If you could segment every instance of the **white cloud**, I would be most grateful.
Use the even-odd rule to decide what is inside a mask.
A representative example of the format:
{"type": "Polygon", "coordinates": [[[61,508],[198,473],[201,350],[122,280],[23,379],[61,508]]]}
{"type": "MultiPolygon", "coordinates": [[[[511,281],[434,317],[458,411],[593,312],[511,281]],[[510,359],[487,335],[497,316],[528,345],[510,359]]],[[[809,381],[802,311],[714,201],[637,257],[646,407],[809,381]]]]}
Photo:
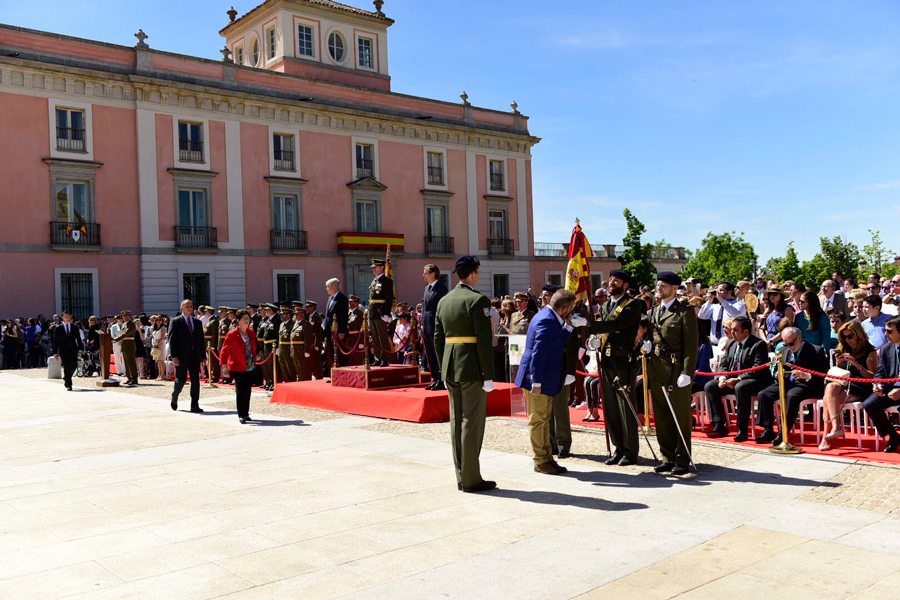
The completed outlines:
{"type": "Polygon", "coordinates": [[[882,183],[869,184],[858,186],[861,189],[870,190],[874,190],[893,189],[900,188],[900,180],[892,180],[894,181],[880,182],[882,183]]]}

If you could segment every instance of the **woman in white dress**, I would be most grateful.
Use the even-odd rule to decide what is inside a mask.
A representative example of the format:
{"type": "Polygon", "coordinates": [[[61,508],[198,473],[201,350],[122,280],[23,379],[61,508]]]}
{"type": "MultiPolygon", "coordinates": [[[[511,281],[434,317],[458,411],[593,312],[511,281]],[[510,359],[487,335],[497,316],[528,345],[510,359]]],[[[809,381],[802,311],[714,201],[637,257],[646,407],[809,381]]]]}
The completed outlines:
{"type": "Polygon", "coordinates": [[[157,365],[158,380],[166,380],[166,368],[167,346],[166,342],[167,332],[162,316],[154,315],[152,319],[152,331],[151,354],[157,365]]]}

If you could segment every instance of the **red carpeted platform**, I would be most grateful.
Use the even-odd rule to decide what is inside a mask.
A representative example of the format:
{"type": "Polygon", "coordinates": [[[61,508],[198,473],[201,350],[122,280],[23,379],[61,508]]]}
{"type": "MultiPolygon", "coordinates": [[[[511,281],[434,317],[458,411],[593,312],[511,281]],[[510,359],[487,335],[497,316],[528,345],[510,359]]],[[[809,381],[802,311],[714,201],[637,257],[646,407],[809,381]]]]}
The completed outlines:
{"type": "MultiPolygon", "coordinates": [[[[449,421],[449,398],[446,391],[431,392],[422,387],[397,388],[386,390],[366,390],[332,386],[328,380],[315,380],[311,381],[277,384],[270,402],[300,406],[344,413],[423,423],[449,421]]],[[[510,416],[512,403],[516,397],[521,397],[522,391],[510,384],[495,383],[495,389],[488,394],[487,415],[492,416],[510,416]]]]}

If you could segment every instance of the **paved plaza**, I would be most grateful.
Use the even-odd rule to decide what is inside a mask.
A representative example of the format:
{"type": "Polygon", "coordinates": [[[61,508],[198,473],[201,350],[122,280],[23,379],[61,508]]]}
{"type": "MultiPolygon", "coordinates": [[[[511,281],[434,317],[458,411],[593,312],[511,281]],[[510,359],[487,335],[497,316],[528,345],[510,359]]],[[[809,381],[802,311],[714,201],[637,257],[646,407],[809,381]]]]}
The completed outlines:
{"type": "MultiPolygon", "coordinates": [[[[0,598],[350,598],[354,599],[509,598],[721,598],[725,597],[894,599],[900,586],[900,521],[896,508],[898,469],[809,456],[789,457],[697,444],[700,476],[687,480],[654,475],[650,460],[624,470],[601,465],[601,454],[564,462],[571,471],[560,478],[536,474],[527,455],[527,432],[512,420],[490,421],[482,463],[484,476],[498,480],[499,490],[484,495],[464,494],[456,490],[448,442],[438,437],[441,426],[418,426],[326,413],[291,413],[254,401],[256,425],[239,425],[226,388],[204,395],[205,415],[171,411],[160,386],[155,394],[82,387],[68,394],[58,382],[2,372],[0,384],[0,598]],[[502,452],[498,435],[518,440],[502,452]]],[[[574,451],[603,438],[578,432],[574,451]]]]}

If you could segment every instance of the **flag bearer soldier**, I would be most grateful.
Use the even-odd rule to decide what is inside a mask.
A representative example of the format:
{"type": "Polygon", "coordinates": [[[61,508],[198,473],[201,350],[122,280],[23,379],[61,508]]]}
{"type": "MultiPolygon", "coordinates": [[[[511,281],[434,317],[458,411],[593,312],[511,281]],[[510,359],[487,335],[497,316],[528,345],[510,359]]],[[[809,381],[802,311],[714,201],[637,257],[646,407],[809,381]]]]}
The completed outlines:
{"type": "Polygon", "coordinates": [[[518,292],[513,296],[517,307],[517,312],[512,315],[510,321],[510,334],[519,335],[526,335],[528,330],[529,323],[536,313],[528,309],[528,305],[530,298],[527,294],[518,292]]]}
{"type": "MultiPolygon", "coordinates": [[[[314,341],[314,347],[308,349],[308,352],[313,359],[312,364],[313,369],[312,372],[316,379],[323,379],[323,353],[325,334],[323,327],[323,318],[321,314],[317,312],[317,302],[307,299],[306,306],[307,319],[313,325],[314,341]]],[[[332,335],[329,331],[328,335],[332,335]]]]}
{"type": "Polygon", "coordinates": [[[691,384],[695,371],[699,345],[696,313],[693,307],[676,298],[676,293],[682,279],[673,272],[660,272],[657,276],[657,297],[660,301],[651,312],[650,334],[653,347],[648,366],[650,390],[652,398],[658,442],[665,461],[654,469],[659,473],[671,472],[677,475],[688,473],[690,463],[691,403],[691,384]],[[671,408],[663,392],[664,387],[671,402],[671,408]]]}
{"type": "MultiPolygon", "coordinates": [[[[216,316],[214,307],[209,306],[205,306],[206,311],[209,315],[204,331],[204,335],[206,343],[208,349],[213,350],[217,353],[220,352],[219,335],[219,320],[216,316]]],[[[208,369],[209,382],[214,383],[218,381],[220,376],[220,368],[219,361],[211,351],[207,353],[209,362],[208,369]]]]}
{"type": "Polygon", "coordinates": [[[136,360],[136,348],[135,341],[136,327],[132,319],[130,311],[126,310],[120,314],[124,320],[121,333],[111,341],[120,343],[120,344],[127,380],[125,385],[130,386],[134,386],[138,385],[138,378],[136,360]]]}
{"type": "Polygon", "coordinates": [[[312,379],[315,363],[321,364],[321,355],[314,352],[314,346],[316,341],[315,324],[309,319],[307,309],[302,305],[296,308],[294,324],[291,332],[290,339],[294,372],[298,381],[308,381],[312,379]]]}
{"type": "Polygon", "coordinates": [[[358,366],[364,364],[364,356],[363,351],[359,346],[364,346],[364,342],[361,332],[365,316],[363,308],[360,305],[360,297],[350,294],[349,300],[348,335],[346,339],[348,348],[343,349],[345,352],[349,350],[350,345],[353,344],[353,353],[347,357],[347,363],[351,366],[358,366]]]}
{"type": "Polygon", "coordinates": [[[631,274],[622,270],[611,270],[609,282],[609,299],[600,307],[599,318],[591,323],[590,330],[592,334],[600,334],[600,365],[604,418],[604,422],[615,450],[605,464],[626,466],[635,464],[639,451],[638,422],[633,409],[635,405],[633,397],[637,366],[633,359],[633,349],[642,313],[640,301],[630,298],[627,292],[632,283],[631,274]]]}
{"type": "Polygon", "coordinates": [[[390,350],[390,338],[388,334],[388,325],[394,300],[394,284],[392,279],[384,274],[386,262],[384,259],[373,259],[371,262],[374,278],[369,287],[369,326],[373,341],[374,360],[373,365],[378,366],[386,366],[390,364],[389,355],[386,351],[390,350]]]}
{"type": "Polygon", "coordinates": [[[492,324],[490,316],[491,305],[488,298],[474,289],[480,277],[480,262],[477,257],[466,255],[457,260],[455,270],[461,282],[443,298],[438,305],[435,326],[435,349],[441,364],[441,374],[449,393],[450,409],[451,441],[458,488],[465,492],[479,492],[494,489],[497,483],[481,479],[479,457],[485,430],[487,393],[493,389],[493,367],[492,324]]]}
{"type": "Polygon", "coordinates": [[[291,309],[287,306],[283,305],[281,309],[281,325],[278,330],[276,354],[275,358],[278,362],[277,368],[278,382],[292,382],[296,379],[294,367],[291,340],[291,334],[294,323],[291,317],[291,309]]]}
{"type": "Polygon", "coordinates": [[[257,338],[261,343],[261,351],[260,360],[264,361],[261,367],[264,379],[264,389],[271,391],[274,389],[274,365],[275,357],[268,358],[274,352],[277,339],[277,333],[274,318],[277,308],[274,304],[263,304],[262,307],[263,316],[257,334],[257,338]]]}

